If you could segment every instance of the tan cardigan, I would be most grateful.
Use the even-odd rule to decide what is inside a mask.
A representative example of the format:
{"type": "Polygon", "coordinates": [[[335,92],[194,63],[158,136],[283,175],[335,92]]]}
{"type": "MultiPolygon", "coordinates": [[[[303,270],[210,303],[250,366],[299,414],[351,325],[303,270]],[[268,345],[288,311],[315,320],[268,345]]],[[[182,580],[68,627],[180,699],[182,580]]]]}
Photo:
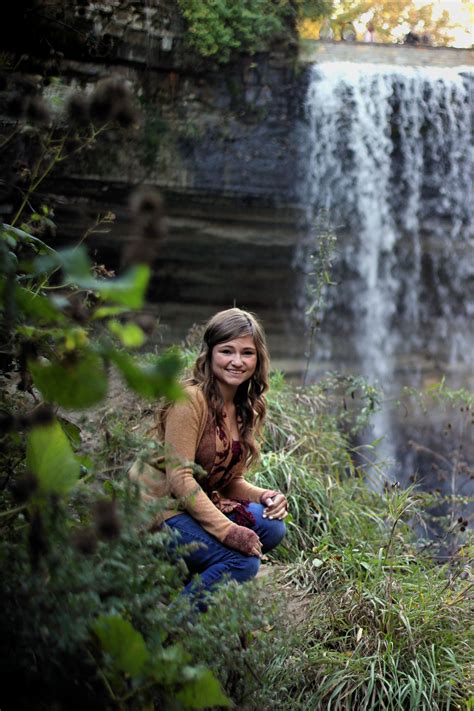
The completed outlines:
{"type": "MultiPolygon", "coordinates": [[[[196,455],[206,450],[206,438],[209,413],[205,397],[198,386],[188,386],[185,390],[187,397],[185,401],[174,404],[167,413],[165,433],[166,461],[166,472],[143,462],[135,462],[129,473],[131,478],[142,484],[142,495],[145,500],[168,497],[169,505],[153,525],[158,525],[169,518],[185,511],[198,521],[205,530],[230,547],[246,552],[254,540],[253,532],[232,522],[214,504],[198,482],[199,476],[196,465],[196,455]]],[[[240,462],[232,468],[226,485],[220,488],[218,480],[213,487],[223,497],[233,499],[242,499],[261,503],[265,497],[275,495],[276,491],[264,489],[251,484],[244,479],[245,463],[240,462]]],[[[213,448],[214,457],[218,445],[213,448]]],[[[209,472],[209,461],[206,468],[209,472]]]]}

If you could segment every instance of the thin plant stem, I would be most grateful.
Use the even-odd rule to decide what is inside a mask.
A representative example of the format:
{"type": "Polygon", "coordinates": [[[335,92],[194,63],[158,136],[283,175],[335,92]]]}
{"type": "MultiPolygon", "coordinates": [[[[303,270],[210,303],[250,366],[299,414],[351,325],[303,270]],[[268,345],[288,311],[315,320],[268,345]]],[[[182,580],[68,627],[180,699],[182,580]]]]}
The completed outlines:
{"type": "Polygon", "coordinates": [[[11,134],[4,139],[0,144],[0,150],[7,146],[10,141],[18,134],[21,128],[21,125],[17,125],[11,134]]]}
{"type": "Polygon", "coordinates": [[[65,143],[67,136],[65,136],[56,150],[53,157],[43,172],[39,177],[36,177],[39,169],[39,165],[42,159],[40,158],[38,162],[38,167],[27,191],[11,223],[13,227],[17,223],[30,199],[33,194],[35,193],[39,186],[50,173],[59,161],[59,157],[65,143]]]}

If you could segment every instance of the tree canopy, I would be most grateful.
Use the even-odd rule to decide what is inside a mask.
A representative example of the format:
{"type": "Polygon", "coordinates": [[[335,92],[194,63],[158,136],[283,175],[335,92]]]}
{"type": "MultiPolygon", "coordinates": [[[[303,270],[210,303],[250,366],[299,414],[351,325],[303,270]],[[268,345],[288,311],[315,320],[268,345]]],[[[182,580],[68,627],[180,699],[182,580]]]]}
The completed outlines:
{"type": "MultiPolygon", "coordinates": [[[[445,10],[439,16],[435,17],[435,4],[430,2],[419,7],[414,0],[334,0],[331,8],[324,16],[330,19],[337,39],[338,35],[337,30],[347,23],[354,23],[361,22],[363,27],[370,20],[375,28],[376,36],[379,41],[396,41],[408,31],[423,34],[428,34],[432,43],[436,45],[449,45],[454,40],[451,31],[457,26],[451,19],[449,12],[445,10]]],[[[300,35],[305,38],[319,38],[320,21],[313,22],[307,15],[299,24],[300,35]]]]}

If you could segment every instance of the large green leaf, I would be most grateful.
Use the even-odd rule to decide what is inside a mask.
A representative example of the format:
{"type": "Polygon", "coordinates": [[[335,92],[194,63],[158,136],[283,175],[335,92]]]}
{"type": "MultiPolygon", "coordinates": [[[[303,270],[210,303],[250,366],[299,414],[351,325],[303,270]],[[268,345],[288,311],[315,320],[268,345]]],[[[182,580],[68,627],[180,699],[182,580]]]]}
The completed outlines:
{"type": "Polygon", "coordinates": [[[123,276],[108,280],[100,280],[94,279],[92,284],[88,279],[86,283],[82,280],[78,285],[98,291],[102,299],[126,306],[131,309],[138,309],[142,307],[144,300],[150,276],[150,268],[146,265],[137,265],[129,269],[123,276]]]}
{"type": "Polygon", "coordinates": [[[218,706],[230,707],[232,703],[230,699],[226,697],[222,690],[219,682],[214,675],[209,669],[202,667],[188,667],[183,671],[189,678],[184,687],[176,694],[176,698],[188,708],[200,709],[218,706]]]}
{"type": "Polygon", "coordinates": [[[77,425],[71,421],[63,417],[58,417],[61,426],[73,448],[74,449],[79,448],[82,442],[81,432],[81,428],[77,425]]]}
{"type": "Polygon", "coordinates": [[[187,668],[187,663],[191,661],[191,655],[184,649],[180,643],[178,643],[159,649],[155,654],[150,667],[149,672],[154,679],[162,685],[167,686],[171,686],[183,680],[183,670],[187,668]]]}
{"type": "Polygon", "coordinates": [[[37,251],[44,253],[54,254],[55,250],[49,246],[37,237],[32,235],[25,231],[11,225],[3,223],[0,229],[2,236],[11,244],[11,239],[15,242],[24,242],[33,245],[37,251]]]}
{"type": "Polygon", "coordinates": [[[9,250],[3,242],[0,242],[0,273],[10,276],[14,275],[17,269],[18,265],[18,260],[16,255],[13,251],[9,250]]]}
{"type": "Polygon", "coordinates": [[[137,348],[143,345],[146,339],[145,334],[138,324],[130,322],[123,324],[119,320],[114,319],[108,322],[108,327],[111,332],[118,337],[124,346],[128,348],[137,348]]]}
{"type": "Polygon", "coordinates": [[[74,456],[70,443],[58,422],[54,421],[53,423],[36,427],[29,432],[27,437],[26,460],[27,467],[38,479],[40,493],[53,493],[62,494],[67,493],[75,484],[80,474],[80,465],[74,456]]]}
{"type": "Polygon", "coordinates": [[[120,315],[127,312],[129,310],[123,306],[99,306],[94,312],[92,318],[95,319],[101,319],[108,318],[112,316],[120,315]]]}
{"type": "Polygon", "coordinates": [[[76,409],[87,408],[101,401],[107,393],[108,383],[107,373],[102,358],[91,351],[80,351],[72,354],[68,360],[58,361],[52,361],[44,364],[36,361],[30,361],[29,368],[35,385],[40,391],[45,399],[66,408],[76,409]]]}
{"type": "Polygon", "coordinates": [[[15,298],[17,305],[26,316],[32,317],[37,321],[41,323],[62,322],[66,320],[64,315],[48,297],[36,293],[26,288],[16,286],[15,291],[15,298]]]}
{"type": "Polygon", "coordinates": [[[14,236],[13,236],[6,231],[2,229],[1,231],[0,229],[0,237],[3,239],[10,249],[15,249],[17,245],[17,241],[14,236]]]}
{"type": "Polygon", "coordinates": [[[183,397],[183,391],[178,381],[178,377],[183,367],[183,361],[178,351],[171,350],[156,358],[155,362],[144,364],[140,364],[128,354],[111,349],[108,353],[109,358],[114,362],[121,372],[128,386],[145,398],[154,399],[163,396],[170,400],[177,400],[183,397]]]}
{"type": "Polygon", "coordinates": [[[50,254],[37,257],[33,263],[33,271],[38,274],[47,273],[60,267],[70,280],[76,282],[81,278],[87,278],[91,275],[92,263],[87,254],[86,248],[82,245],[76,248],[68,248],[60,250],[50,254]]]}
{"type": "Polygon", "coordinates": [[[149,653],[142,635],[135,629],[130,622],[117,615],[103,615],[97,619],[92,628],[100,641],[103,651],[111,656],[115,668],[133,677],[140,675],[149,658],[149,653]]]}
{"type": "Polygon", "coordinates": [[[100,279],[92,276],[92,264],[83,245],[79,247],[60,250],[53,255],[43,256],[36,259],[34,265],[37,273],[46,273],[58,267],[62,268],[66,283],[73,283],[82,288],[97,292],[103,300],[123,305],[131,309],[142,308],[150,276],[150,268],[146,265],[136,265],[127,270],[122,276],[109,279],[100,279]]]}

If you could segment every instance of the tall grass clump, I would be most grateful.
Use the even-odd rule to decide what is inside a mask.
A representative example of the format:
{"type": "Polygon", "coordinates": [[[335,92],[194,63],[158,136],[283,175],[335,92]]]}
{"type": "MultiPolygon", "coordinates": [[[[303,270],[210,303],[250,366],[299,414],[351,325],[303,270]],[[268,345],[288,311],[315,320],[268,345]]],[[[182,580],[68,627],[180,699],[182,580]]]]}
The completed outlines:
{"type": "Polygon", "coordinates": [[[338,425],[337,418],[328,414],[329,408],[323,385],[302,389],[289,387],[278,376],[271,400],[262,471],[255,475],[256,480],[283,490],[288,497],[290,513],[286,542],[275,555],[286,564],[278,569],[282,586],[303,597],[308,607],[305,621],[296,630],[290,647],[277,653],[268,670],[268,684],[285,690],[280,708],[294,709],[377,710],[471,708],[473,694],[472,653],[474,638],[472,620],[472,539],[463,519],[452,533],[454,554],[442,566],[426,554],[433,548],[413,532],[422,530],[424,509],[434,503],[433,496],[387,481],[381,492],[368,485],[362,468],[352,463],[349,444],[338,425]]]}

